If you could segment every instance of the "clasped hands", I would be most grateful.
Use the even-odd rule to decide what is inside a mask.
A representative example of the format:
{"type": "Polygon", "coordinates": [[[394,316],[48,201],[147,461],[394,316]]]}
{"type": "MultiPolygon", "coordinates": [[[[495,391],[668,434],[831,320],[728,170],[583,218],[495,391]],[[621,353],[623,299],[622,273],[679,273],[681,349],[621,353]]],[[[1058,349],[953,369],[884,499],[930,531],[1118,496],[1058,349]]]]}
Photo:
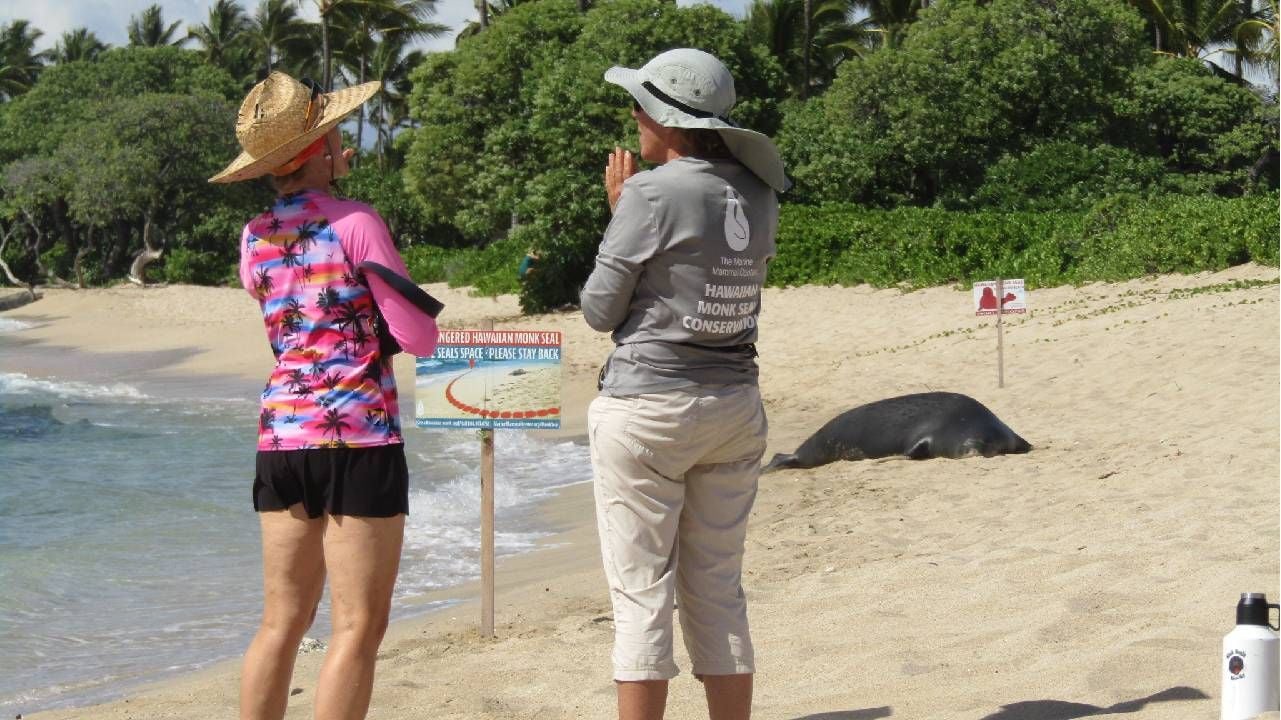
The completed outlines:
{"type": "Polygon", "coordinates": [[[637,172],[636,160],[631,152],[616,146],[613,152],[609,156],[604,175],[604,184],[611,213],[614,211],[622,191],[623,185],[626,180],[637,172]]]}

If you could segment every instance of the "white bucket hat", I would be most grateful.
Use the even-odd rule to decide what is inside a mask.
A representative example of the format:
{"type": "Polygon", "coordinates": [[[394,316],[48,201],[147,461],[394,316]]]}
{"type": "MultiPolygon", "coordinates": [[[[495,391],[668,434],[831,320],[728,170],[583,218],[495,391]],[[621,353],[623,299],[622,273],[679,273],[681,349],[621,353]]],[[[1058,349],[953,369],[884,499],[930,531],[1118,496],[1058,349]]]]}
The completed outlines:
{"type": "Polygon", "coordinates": [[[666,127],[716,130],[734,157],[779,193],[792,186],[785,174],[783,161],[774,143],[765,134],[739,127],[726,116],[737,100],[733,78],[723,63],[711,54],[695,49],[679,48],[660,53],[638,70],[615,66],[605,72],[604,79],[627,90],[655,122],[666,127]]]}

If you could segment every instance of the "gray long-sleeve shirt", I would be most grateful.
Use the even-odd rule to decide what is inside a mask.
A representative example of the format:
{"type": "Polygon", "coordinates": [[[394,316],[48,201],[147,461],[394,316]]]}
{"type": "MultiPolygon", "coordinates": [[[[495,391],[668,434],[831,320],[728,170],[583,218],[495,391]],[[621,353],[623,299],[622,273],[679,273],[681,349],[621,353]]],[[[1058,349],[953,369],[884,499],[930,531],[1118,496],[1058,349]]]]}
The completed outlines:
{"type": "Polygon", "coordinates": [[[610,357],[601,392],[617,396],[661,391],[701,384],[755,384],[758,373],[750,343],[754,343],[767,262],[774,256],[779,206],[775,192],[738,162],[681,157],[627,179],[600,247],[594,268],[581,294],[581,304],[587,323],[596,330],[611,332],[617,347],[610,357]]]}

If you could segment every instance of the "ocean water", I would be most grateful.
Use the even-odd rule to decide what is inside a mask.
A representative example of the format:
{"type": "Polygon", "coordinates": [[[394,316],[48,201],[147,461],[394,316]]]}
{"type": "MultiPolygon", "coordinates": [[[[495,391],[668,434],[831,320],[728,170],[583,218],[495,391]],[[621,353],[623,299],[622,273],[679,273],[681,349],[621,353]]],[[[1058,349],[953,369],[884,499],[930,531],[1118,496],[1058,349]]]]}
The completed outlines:
{"type": "MultiPolygon", "coordinates": [[[[256,626],[261,599],[258,529],[250,498],[257,412],[257,397],[175,397],[136,383],[97,383],[35,377],[5,370],[4,335],[0,335],[0,716],[83,705],[118,697],[134,686],[242,654],[256,626]]],[[[396,618],[431,607],[413,599],[425,591],[456,586],[479,575],[479,443],[475,431],[425,431],[403,416],[411,478],[411,507],[397,591],[396,618]]],[[[500,556],[530,550],[549,531],[539,523],[538,506],[562,487],[590,479],[587,447],[568,441],[545,441],[516,431],[498,431],[496,438],[497,551],[500,556]]],[[[328,635],[327,598],[309,636],[328,635]]],[[[21,335],[21,327],[10,325],[0,332],[21,335]]]]}

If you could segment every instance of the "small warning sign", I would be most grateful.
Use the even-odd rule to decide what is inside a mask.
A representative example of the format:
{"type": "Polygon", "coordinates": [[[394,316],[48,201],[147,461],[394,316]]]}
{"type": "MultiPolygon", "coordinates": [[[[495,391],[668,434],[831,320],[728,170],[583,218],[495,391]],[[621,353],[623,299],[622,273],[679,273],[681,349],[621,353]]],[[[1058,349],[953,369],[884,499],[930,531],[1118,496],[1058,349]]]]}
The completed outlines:
{"type": "Polygon", "coordinates": [[[973,293],[975,312],[977,316],[1000,314],[1025,313],[1027,308],[1025,287],[1023,278],[976,282],[973,286],[973,293]]]}

